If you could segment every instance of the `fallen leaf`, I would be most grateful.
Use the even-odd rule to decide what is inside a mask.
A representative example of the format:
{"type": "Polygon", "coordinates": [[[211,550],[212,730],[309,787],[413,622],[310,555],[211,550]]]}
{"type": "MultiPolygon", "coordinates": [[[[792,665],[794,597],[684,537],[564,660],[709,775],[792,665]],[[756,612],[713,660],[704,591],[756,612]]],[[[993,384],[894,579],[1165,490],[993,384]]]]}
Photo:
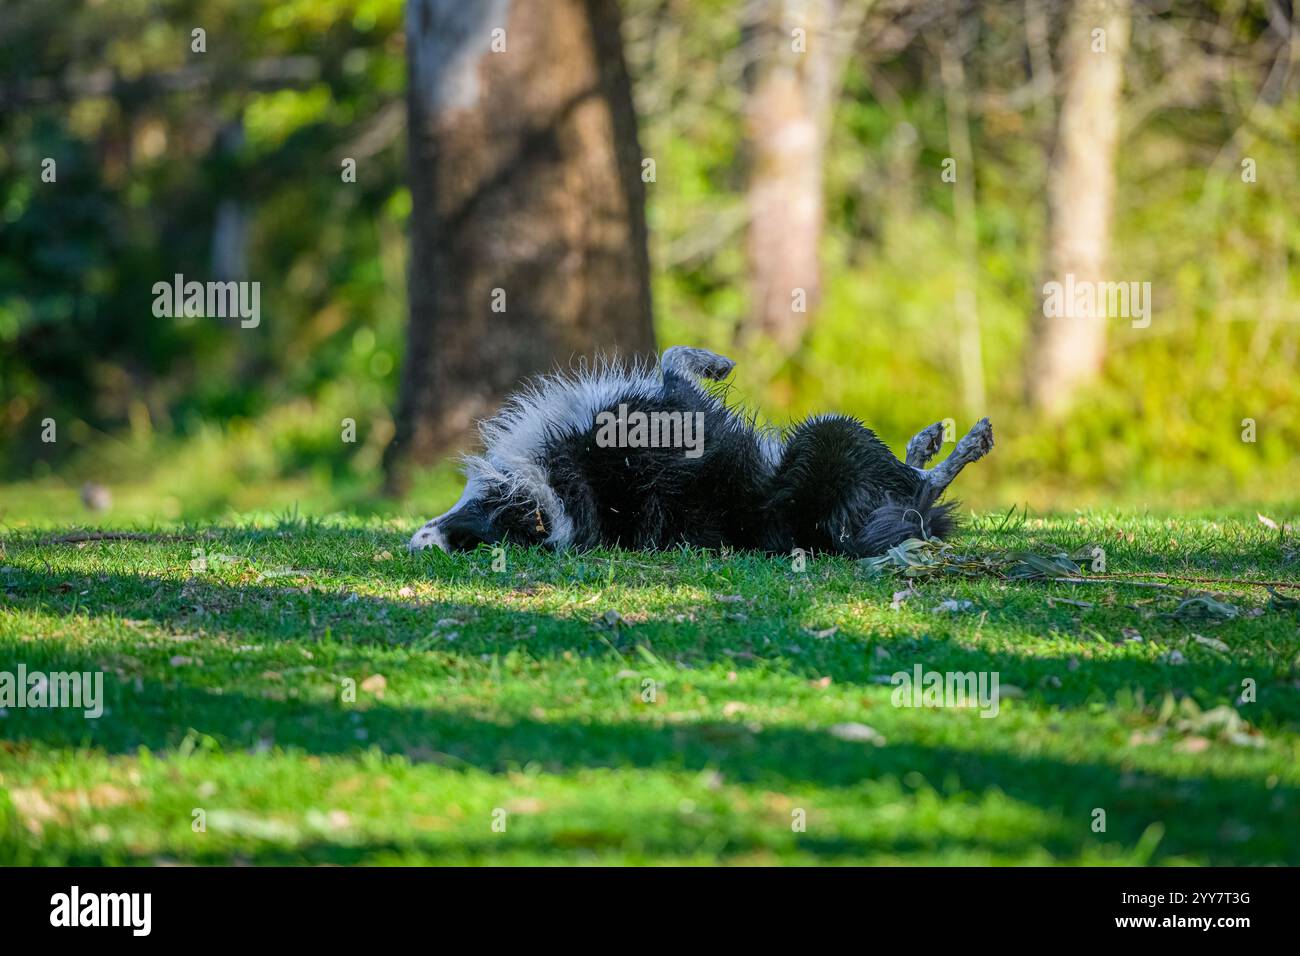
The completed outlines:
{"type": "Polygon", "coordinates": [[[973,610],[975,606],[973,602],[969,600],[962,600],[948,599],[931,609],[931,613],[939,614],[946,613],[961,613],[973,610]]]}
{"type": "Polygon", "coordinates": [[[1222,640],[1193,633],[1192,637],[1195,642],[1218,651],[1227,652],[1230,650],[1228,645],[1222,640]]]}
{"type": "Polygon", "coordinates": [[[1158,728],[1153,730],[1133,732],[1130,736],[1128,742],[1130,746],[1142,746],[1151,745],[1159,742],[1163,736],[1163,732],[1158,728]]]}
{"type": "Polygon", "coordinates": [[[351,826],[351,817],[347,812],[339,809],[331,809],[326,816],[330,826],[335,829],[344,829],[351,826]]]}
{"type": "Polygon", "coordinates": [[[61,812],[47,800],[39,790],[16,788],[9,791],[9,798],[18,815],[23,821],[24,826],[35,836],[41,836],[45,822],[57,819],[61,812]]]}
{"type": "Polygon", "coordinates": [[[1270,608],[1277,610],[1300,610],[1300,598],[1290,597],[1279,593],[1271,586],[1266,588],[1270,594],[1270,608]]]}
{"type": "Polygon", "coordinates": [[[887,740],[873,728],[865,724],[854,722],[834,724],[827,729],[830,735],[844,741],[870,743],[876,746],[884,746],[887,740]]]}
{"type": "Polygon", "coordinates": [[[1170,613],[1171,617],[1182,620],[1196,619],[1209,620],[1232,620],[1239,615],[1240,609],[1235,606],[1221,602],[1207,595],[1200,595],[1183,600],[1174,611],[1170,613]]]}
{"type": "Polygon", "coordinates": [[[530,814],[542,812],[542,801],[537,799],[537,797],[518,797],[506,804],[506,809],[525,817],[530,814]]]}
{"type": "Polygon", "coordinates": [[[1081,573],[1079,566],[1065,554],[1058,554],[1050,556],[1039,555],[1028,552],[1015,552],[1007,556],[1015,563],[1008,572],[1008,576],[1018,578],[1042,578],[1073,577],[1081,573]]]}

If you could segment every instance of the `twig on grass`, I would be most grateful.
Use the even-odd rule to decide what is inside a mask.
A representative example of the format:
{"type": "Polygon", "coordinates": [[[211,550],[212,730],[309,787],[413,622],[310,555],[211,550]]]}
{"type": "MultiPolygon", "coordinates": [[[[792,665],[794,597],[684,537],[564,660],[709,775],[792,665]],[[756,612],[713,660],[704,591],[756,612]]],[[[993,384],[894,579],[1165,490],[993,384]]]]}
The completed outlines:
{"type": "Polygon", "coordinates": [[[1115,581],[1110,576],[1086,577],[1057,577],[1046,579],[1051,581],[1075,584],[1112,584],[1119,583],[1134,586],[1170,590],[1189,590],[1185,588],[1180,588],[1175,585],[1152,582],[1125,580],[1121,581],[1115,581]]]}
{"type": "MultiPolygon", "coordinates": [[[[1065,553],[1042,555],[1024,551],[991,552],[980,556],[960,554],[938,539],[923,540],[914,538],[903,542],[878,557],[862,559],[861,564],[873,575],[887,571],[915,580],[942,576],[971,577],[991,577],[1006,581],[1027,581],[1034,580],[1086,585],[1128,585],[1166,591],[1196,592],[1195,585],[1260,587],[1272,591],[1276,588],[1300,589],[1300,582],[1188,576],[1170,572],[1149,571],[1103,572],[1083,576],[1078,555],[1072,556],[1065,553]],[[1139,580],[1135,578],[1156,578],[1160,581],[1139,580]]],[[[1234,596],[1226,591],[1212,592],[1229,596],[1234,596]]]]}
{"type": "Polygon", "coordinates": [[[1130,572],[1107,572],[1105,577],[1149,577],[1198,583],[1221,584],[1236,584],[1266,588],[1277,587],[1300,589],[1300,582],[1270,581],[1235,578],[1215,578],[1187,576],[1171,573],[1148,571],[1132,571],[1130,572]]]}

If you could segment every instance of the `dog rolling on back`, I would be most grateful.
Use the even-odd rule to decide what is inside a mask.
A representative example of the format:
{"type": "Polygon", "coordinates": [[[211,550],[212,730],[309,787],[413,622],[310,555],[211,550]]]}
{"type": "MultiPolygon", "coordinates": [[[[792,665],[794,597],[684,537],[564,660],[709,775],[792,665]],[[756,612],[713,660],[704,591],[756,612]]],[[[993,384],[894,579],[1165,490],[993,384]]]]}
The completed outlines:
{"type": "Polygon", "coordinates": [[[817,415],[781,433],[730,407],[701,383],[725,379],[734,362],[709,351],[678,346],[667,350],[656,368],[607,363],[592,369],[543,377],[509,400],[499,415],[481,425],[484,453],[466,459],[467,485],[454,508],[424,525],[409,542],[412,549],[436,546],[451,552],[499,542],[565,548],[612,546],[649,550],[679,545],[789,553],[794,549],[831,551],[859,557],[879,554],[910,537],[945,537],[954,527],[953,505],[938,500],[963,466],[984,456],[994,444],[988,419],[978,422],[939,466],[925,468],[942,444],[942,423],[929,426],[911,440],[902,461],[869,429],[846,415],[817,415]]]}

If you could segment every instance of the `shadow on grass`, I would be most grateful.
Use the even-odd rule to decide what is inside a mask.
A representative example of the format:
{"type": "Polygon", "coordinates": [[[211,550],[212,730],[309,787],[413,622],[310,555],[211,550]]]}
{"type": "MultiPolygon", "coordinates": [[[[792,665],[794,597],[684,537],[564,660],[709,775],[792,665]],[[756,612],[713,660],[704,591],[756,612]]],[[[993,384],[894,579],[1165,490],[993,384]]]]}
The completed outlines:
{"type": "MultiPolygon", "coordinates": [[[[571,824],[529,832],[516,821],[507,833],[472,838],[462,833],[441,837],[418,836],[405,840],[313,840],[292,844],[265,843],[254,847],[208,847],[199,842],[181,852],[159,852],[140,858],[118,851],[101,852],[86,846],[71,847],[61,858],[61,866],[152,865],[163,863],[224,866],[381,865],[559,865],[604,864],[613,858],[630,862],[692,861],[710,865],[789,865],[792,854],[802,858],[794,861],[810,865],[860,864],[866,861],[906,865],[911,859],[942,866],[936,859],[961,865],[973,859],[1021,860],[1028,851],[1042,851],[1032,859],[1035,866],[1051,863],[1049,843],[1068,859],[1081,848],[1065,840],[1018,841],[972,836],[938,835],[933,839],[884,835],[872,838],[822,837],[807,833],[756,836],[739,829],[723,832],[709,829],[705,820],[684,821],[681,815],[663,814],[620,817],[617,829],[593,825],[571,824]]],[[[0,859],[21,859],[22,846],[9,847],[0,833],[0,859]]],[[[1114,839],[1102,833],[1095,842],[1114,848],[1114,839]]],[[[1120,865],[1135,865],[1130,857],[1114,861],[1120,865]]],[[[789,829],[784,823],[774,823],[768,830],[789,829]]]]}
{"type": "MultiPolygon", "coordinates": [[[[721,663],[736,671],[758,668],[810,679],[830,678],[837,684],[873,684],[897,670],[998,671],[1002,682],[1023,688],[1042,703],[1066,708],[1111,703],[1117,695],[1140,689],[1150,703],[1167,694],[1190,695],[1206,707],[1234,700],[1246,677],[1256,682],[1259,698],[1251,707],[1252,722],[1268,729],[1294,729],[1300,722],[1300,696],[1294,692],[1291,659],[1296,651],[1295,615],[1276,614],[1265,624],[1243,618],[1208,632],[1225,639],[1232,654],[1218,654],[1195,647],[1178,667],[1120,653],[1106,640],[1091,638],[1095,656],[1016,649],[1015,643],[977,640],[980,626],[1080,637],[1078,610],[1036,598],[1030,608],[1010,603],[981,617],[928,615],[899,633],[879,634],[869,629],[846,626],[827,639],[810,634],[782,594],[763,594],[750,619],[736,623],[731,604],[670,598],[643,621],[610,627],[601,621],[608,604],[575,604],[553,612],[513,609],[507,603],[549,587],[584,585],[600,592],[608,561],[567,558],[576,577],[552,581],[486,572],[475,557],[437,555],[379,562],[340,555],[340,568],[297,568],[263,579],[249,571],[246,583],[228,583],[205,574],[183,578],[124,573],[80,574],[12,569],[0,579],[13,607],[81,617],[151,621],[169,634],[265,645],[313,643],[327,638],[350,646],[426,650],[477,662],[484,655],[520,652],[542,661],[569,654],[600,658],[616,655],[637,663],[643,647],[670,665],[698,667],[721,663]],[[363,595],[351,590],[355,581],[396,587],[424,582],[430,570],[442,581],[465,586],[467,600],[449,601],[363,595]],[[459,637],[454,643],[433,638],[436,621],[451,618],[459,637]]],[[[1120,636],[1120,624],[1139,623],[1148,639],[1175,646],[1190,639],[1191,626],[1162,620],[1137,621],[1127,610],[1098,607],[1106,630],[1120,636]]],[[[838,581],[823,597],[888,602],[895,583],[851,579],[852,593],[838,581]]],[[[652,588],[675,576],[695,588],[706,587],[689,569],[653,567],[652,588]]],[[[636,589],[636,554],[627,555],[620,587],[636,589]]],[[[961,581],[933,591],[960,593],[961,581]]]]}
{"type": "MultiPolygon", "coordinates": [[[[1070,833],[1033,834],[1023,847],[1041,846],[1055,856],[1069,857],[1097,841],[1134,846],[1152,823],[1162,822],[1166,833],[1155,858],[1188,857],[1222,865],[1300,862],[1300,848],[1294,840],[1297,789],[1282,784],[1267,790],[1254,780],[1215,776],[1181,777],[1092,761],[1074,761],[995,750],[894,743],[877,747],[841,740],[820,730],[770,725],[756,731],[734,722],[710,721],[664,726],[646,722],[512,719],[485,720],[454,711],[373,703],[361,708],[320,701],[277,701],[240,693],[210,694],[206,689],[146,681],[133,688],[107,686],[109,712],[94,722],[64,713],[12,713],[3,726],[8,750],[20,759],[33,743],[45,747],[85,746],[111,754],[135,755],[141,746],[160,753],[176,748],[192,730],[213,737],[224,752],[274,746],[286,752],[357,759],[372,750],[457,772],[471,768],[496,775],[528,767],[559,775],[592,768],[719,773],[725,783],[756,786],[794,795],[807,786],[830,789],[851,800],[855,789],[870,781],[895,780],[904,791],[928,787],[966,802],[993,791],[1078,824],[1070,833]],[[1109,830],[1101,837],[1089,833],[1093,810],[1105,808],[1109,830]]],[[[859,855],[865,849],[906,852],[923,846],[896,846],[891,839],[870,847],[810,839],[797,846],[818,855],[859,855]]],[[[45,662],[53,669],[82,670],[94,667],[94,660],[66,651],[45,662]]],[[[966,849],[1006,850],[1005,842],[974,835],[966,849]]],[[[674,848],[679,854],[693,849],[687,842],[674,848]]]]}
{"type": "MultiPolygon", "coordinates": [[[[175,681],[160,681],[146,671],[127,681],[105,680],[109,714],[95,722],[64,712],[11,712],[0,732],[18,758],[31,747],[88,746],[114,755],[176,748],[191,730],[211,736],[227,752],[272,744],[289,752],[354,757],[373,749],[420,763],[499,774],[531,765],[560,775],[588,768],[719,772],[726,782],[797,792],[804,785],[851,792],[871,780],[911,781],[967,796],[996,792],[1078,823],[1078,833],[1029,836],[1024,843],[1066,858],[1089,846],[1092,809],[1105,808],[1109,827],[1104,842],[1134,846],[1151,823],[1162,822],[1166,833],[1153,860],[1182,856],[1218,864],[1300,863],[1295,837],[1296,789],[1227,775],[1177,776],[1092,760],[1070,761],[1001,749],[965,749],[894,742],[879,748],[837,739],[818,729],[779,725],[754,730],[739,722],[709,720],[663,725],[645,721],[551,720],[506,716],[490,721],[448,708],[371,703],[357,708],[307,695],[290,700],[224,689],[251,676],[219,665],[208,674],[179,670],[175,681]]],[[[601,657],[649,643],[662,658],[722,662],[732,667],[779,666],[798,676],[832,676],[837,683],[866,683],[873,674],[863,635],[844,634],[858,646],[848,655],[836,643],[782,630],[781,642],[798,644],[803,652],[787,656],[775,645],[766,661],[713,640],[708,621],[688,627],[685,639],[674,639],[672,623],[642,624],[624,633],[594,631],[588,619],[502,608],[495,603],[506,584],[486,575],[473,605],[356,597],[346,589],[311,592],[275,584],[232,584],[125,574],[74,575],[51,570],[16,572],[6,578],[9,605],[59,615],[150,620],[173,632],[202,633],[202,638],[307,646],[328,630],[357,644],[403,647],[424,637],[436,617],[474,611],[476,632],[455,645],[438,644],[440,654],[467,658],[517,648],[543,660],[571,653],[601,657]],[[538,632],[522,643],[515,639],[535,626],[538,632]]],[[[1118,661],[1082,660],[1070,679],[1079,685],[1051,692],[1050,702],[1068,707],[1125,687],[1167,684],[1169,669],[1118,661]]],[[[1064,672],[1064,660],[958,647],[932,638],[913,651],[928,667],[1001,670],[1004,681],[1032,679],[1034,666],[1064,672]]],[[[86,648],[48,640],[22,647],[29,669],[93,671],[126,655],[126,647],[86,648]]],[[[995,850],[1007,847],[976,835],[963,845],[799,839],[797,849],[828,861],[882,851],[904,853],[941,849],[995,850]]],[[[317,849],[257,850],[256,862],[361,861],[385,853],[424,852],[418,844],[350,847],[324,843],[317,849]]],[[[1233,682],[1241,665],[1231,661],[1179,673],[1179,681],[1233,682]]],[[[480,847],[457,843],[456,856],[490,855],[530,846],[487,841],[480,847]]],[[[686,833],[646,851],[691,854],[686,833]]],[[[724,852],[735,856],[764,849],[737,836],[724,852]]],[[[465,564],[439,558],[438,570],[468,574],[465,564]]],[[[359,563],[353,574],[375,575],[375,566],[359,563]]],[[[243,666],[259,667],[256,655],[243,666]]]]}
{"type": "MultiPolygon", "coordinates": [[[[796,794],[810,785],[852,801],[855,789],[873,781],[893,781],[905,790],[924,786],[966,803],[996,792],[1078,824],[1067,833],[1027,834],[1022,850],[1038,846],[1066,859],[1099,842],[1135,846],[1151,823],[1162,822],[1166,833],[1154,860],[1181,856],[1223,865],[1300,862],[1300,848],[1293,839],[1297,791],[1286,784],[1267,789],[1255,780],[1213,775],[1184,777],[1091,760],[1070,761],[1026,753],[891,742],[882,748],[841,740],[819,729],[780,725],[752,729],[737,722],[711,720],[665,726],[641,721],[546,720],[514,717],[486,720],[453,710],[371,703],[359,708],[318,700],[274,700],[246,693],[212,694],[209,688],[144,681],[130,687],[106,680],[108,714],[93,722],[65,712],[11,712],[2,727],[7,749],[19,760],[33,749],[82,746],[112,754],[133,756],[143,747],[160,754],[175,750],[192,731],[212,737],[223,752],[274,747],[283,752],[356,759],[373,750],[456,772],[512,773],[526,767],[560,775],[596,768],[694,773],[713,770],[727,783],[796,794]],[[1108,830],[1102,837],[1089,833],[1093,810],[1099,807],[1107,812],[1108,830]]],[[[870,846],[843,841],[799,840],[798,848],[818,856],[860,856],[864,852],[952,849],[951,841],[912,846],[886,839],[870,846]]],[[[96,658],[62,648],[49,653],[40,664],[52,670],[86,670],[97,666],[96,658]]],[[[963,849],[1006,850],[1005,842],[972,834],[963,849]]],[[[673,852],[691,853],[690,835],[685,833],[673,852]]],[[[502,843],[485,843],[481,850],[503,851],[502,843]]],[[[744,847],[729,845],[726,852],[743,853],[744,847]]],[[[457,845],[457,854],[478,851],[457,845]]]]}

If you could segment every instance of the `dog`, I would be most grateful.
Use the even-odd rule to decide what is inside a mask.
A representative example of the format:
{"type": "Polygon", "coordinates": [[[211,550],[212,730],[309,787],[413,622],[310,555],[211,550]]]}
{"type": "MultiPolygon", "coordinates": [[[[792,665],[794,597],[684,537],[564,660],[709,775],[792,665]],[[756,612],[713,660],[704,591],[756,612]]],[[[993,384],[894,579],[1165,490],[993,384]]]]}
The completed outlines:
{"type": "Polygon", "coordinates": [[[955,528],[954,504],[938,500],[964,466],[985,456],[994,444],[988,418],[976,423],[941,464],[925,468],[943,444],[943,423],[929,425],[910,440],[902,461],[868,428],[851,416],[819,414],[783,430],[759,424],[754,416],[728,406],[717,385],[736,367],[731,359],[703,349],[678,346],[667,349],[655,366],[605,361],[575,371],[540,377],[510,399],[496,416],[480,425],[484,453],[465,458],[466,487],[459,501],[446,513],[427,522],[409,541],[412,551],[434,546],[450,553],[501,542],[555,549],[611,547],[660,549],[683,545],[781,553],[825,551],[859,557],[879,555],[910,537],[947,537],[955,528]]]}

